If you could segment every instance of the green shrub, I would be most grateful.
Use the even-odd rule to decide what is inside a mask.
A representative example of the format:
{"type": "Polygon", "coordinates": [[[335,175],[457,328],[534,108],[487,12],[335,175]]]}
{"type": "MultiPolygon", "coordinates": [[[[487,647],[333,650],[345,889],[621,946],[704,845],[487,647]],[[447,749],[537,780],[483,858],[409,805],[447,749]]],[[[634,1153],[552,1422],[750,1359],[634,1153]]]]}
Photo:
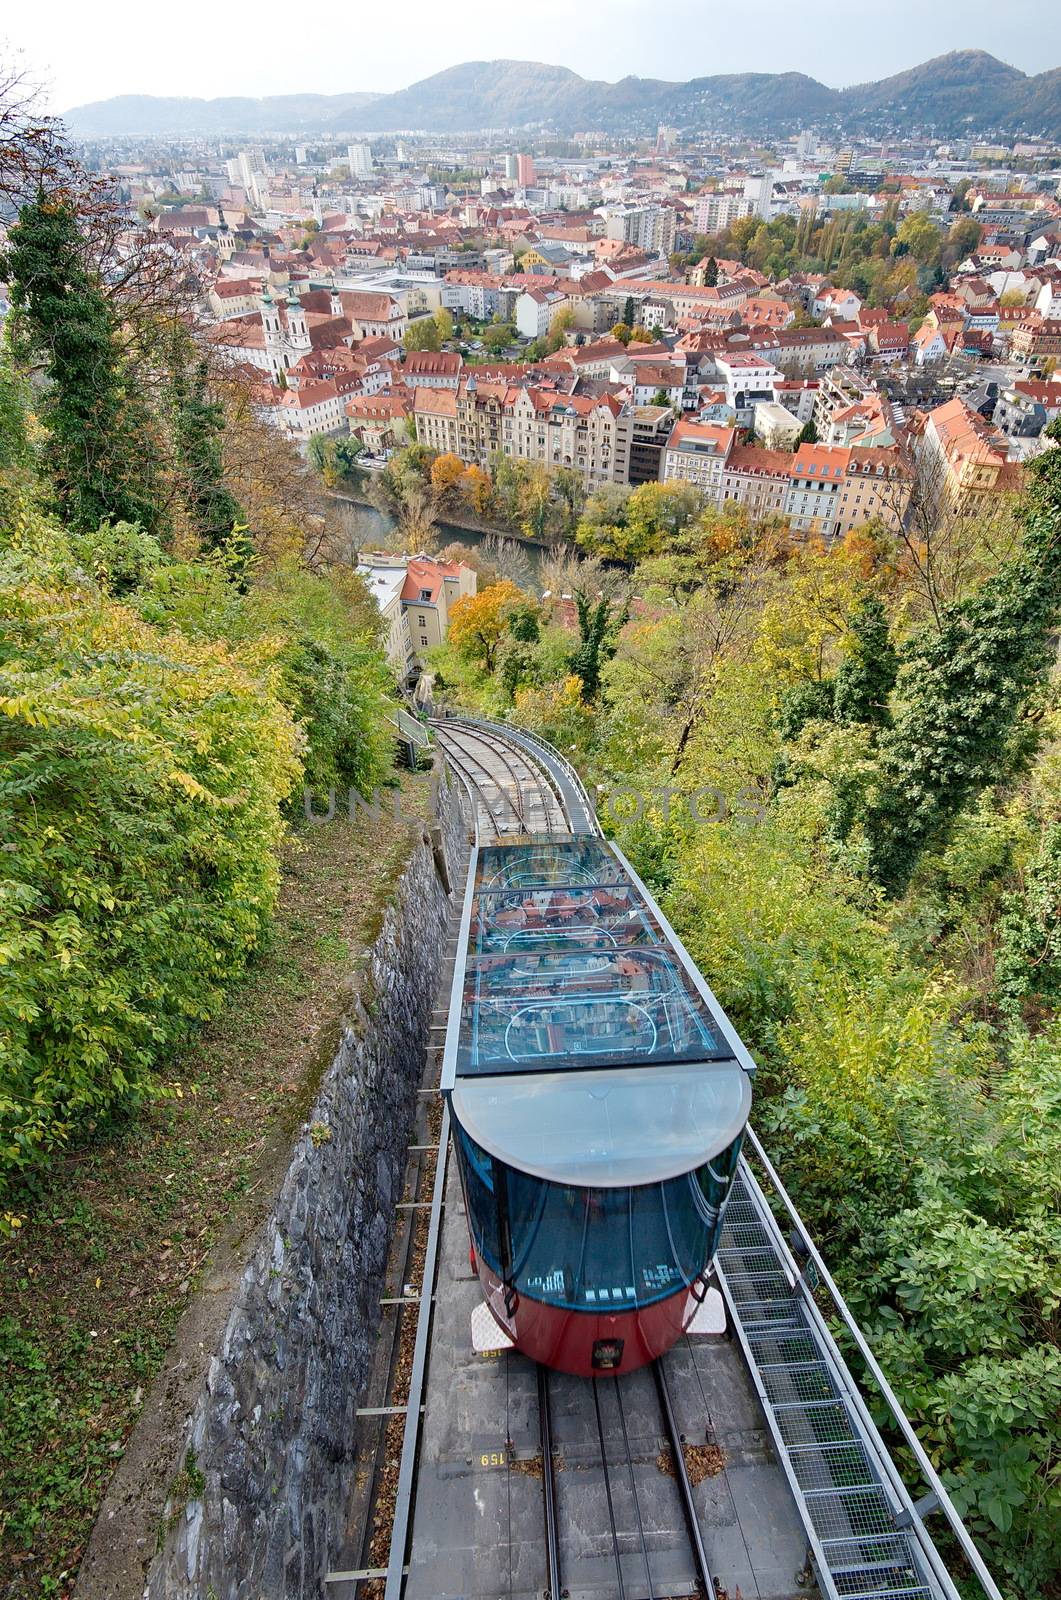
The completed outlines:
{"type": "MultiPolygon", "coordinates": [[[[299,750],[307,784],[316,794],[352,786],[367,796],[387,777],[393,763],[393,730],[387,719],[391,678],[378,642],[379,614],[360,577],[343,569],[320,576],[290,562],[261,577],[247,593],[241,593],[227,580],[220,564],[171,564],[154,571],[134,601],[141,615],[156,624],[174,626],[190,638],[238,641],[276,660],[276,691],[299,725],[299,750]]],[[[302,799],[293,797],[292,808],[299,812],[302,799]]]]}
{"type": "Polygon", "coordinates": [[[299,779],[295,726],[279,695],[281,671],[261,643],[234,647],[153,625],[88,582],[60,531],[24,510],[0,547],[0,1136],[0,1186],[70,1135],[71,1128],[158,1091],[151,1069],[192,1026],[215,1011],[227,981],[240,971],[267,926],[277,893],[282,801],[299,779]]]}

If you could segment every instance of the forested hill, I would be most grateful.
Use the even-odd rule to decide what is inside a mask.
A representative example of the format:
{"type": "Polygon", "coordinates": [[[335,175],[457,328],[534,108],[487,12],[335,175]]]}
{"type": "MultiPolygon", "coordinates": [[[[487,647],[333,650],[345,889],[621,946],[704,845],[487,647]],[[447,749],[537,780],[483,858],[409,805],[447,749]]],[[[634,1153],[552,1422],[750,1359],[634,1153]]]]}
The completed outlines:
{"type": "Polygon", "coordinates": [[[802,73],[743,73],[698,77],[683,83],[628,76],[617,83],[586,79],[566,68],[532,61],[465,61],[392,94],[294,95],[252,99],[197,100],[128,95],[76,107],[66,113],[66,124],[74,137],[102,137],[129,134],[382,132],[419,129],[442,132],[513,128],[539,123],[564,134],[588,128],[616,131],[653,130],[660,119],[693,129],[725,125],[747,131],[786,131],[807,124],[835,123],[851,132],[873,132],[900,127],[941,133],[1061,134],[1061,68],[1030,76],[981,50],[955,51],[882,80],[837,91],[802,73]]]}

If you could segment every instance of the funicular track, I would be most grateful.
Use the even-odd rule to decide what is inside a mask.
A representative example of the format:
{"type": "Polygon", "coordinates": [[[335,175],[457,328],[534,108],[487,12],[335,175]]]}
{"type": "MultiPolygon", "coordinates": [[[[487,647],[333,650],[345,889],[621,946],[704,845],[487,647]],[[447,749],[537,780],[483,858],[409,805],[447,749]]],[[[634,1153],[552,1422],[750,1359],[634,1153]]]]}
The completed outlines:
{"type": "MultiPolygon", "coordinates": [[[[956,1579],[974,1577],[991,1600],[1002,1598],[751,1128],[725,1221],[716,1272],[733,1336],[705,1354],[702,1341],[684,1338],[663,1359],[632,1373],[588,1382],[535,1366],[518,1353],[461,1364],[460,1309],[478,1303],[478,1284],[459,1264],[468,1247],[459,1184],[447,1165],[448,1117],[442,1107],[430,1200],[416,1201],[428,1216],[407,1395],[399,1406],[364,1409],[403,1418],[400,1460],[389,1464],[387,1564],[369,1564],[372,1495],[362,1498],[360,1564],[328,1575],[332,1596],[371,1595],[389,1600],[470,1600],[504,1593],[512,1600],[670,1600],[698,1594],[721,1600],[781,1600],[816,1589],[831,1600],[960,1600],[956,1579]],[[916,1464],[912,1486],[904,1480],[829,1329],[842,1323],[888,1413],[888,1432],[902,1441],[916,1464]],[[932,1512],[945,1516],[955,1556],[945,1562],[924,1524],[932,1512]],[[454,1538],[456,1510],[473,1504],[483,1517],[454,1538]],[[430,1400],[437,1419],[425,1442],[428,1379],[437,1367],[430,1400]],[[776,1216],[793,1226],[794,1257],[776,1216]],[[470,1496],[462,1480],[482,1468],[470,1496]],[[733,1388],[736,1362],[744,1390],[733,1388]]],[[[590,800],[570,764],[535,736],[475,718],[434,719],[434,736],[469,797],[477,841],[500,835],[601,833],[590,800]]],[[[453,929],[433,1031],[432,1058],[459,1009],[459,996],[446,994],[459,932],[453,929]]]]}

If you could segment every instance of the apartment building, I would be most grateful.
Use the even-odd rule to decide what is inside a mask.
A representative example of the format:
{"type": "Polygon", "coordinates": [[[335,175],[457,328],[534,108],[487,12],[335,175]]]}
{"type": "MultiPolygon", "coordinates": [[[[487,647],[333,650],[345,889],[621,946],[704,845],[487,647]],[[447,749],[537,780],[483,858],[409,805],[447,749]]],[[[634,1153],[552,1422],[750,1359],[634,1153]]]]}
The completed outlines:
{"type": "Polygon", "coordinates": [[[348,372],[320,380],[301,383],[297,389],[287,389],[276,411],[280,425],[295,441],[306,442],[316,434],[331,435],[348,431],[346,406],[351,395],[362,392],[363,382],[361,372],[348,372]]]}
{"type": "Polygon", "coordinates": [[[382,394],[355,394],[346,404],[346,414],[351,435],[359,440],[369,454],[380,454],[386,450],[396,448],[406,441],[405,424],[411,413],[409,401],[404,393],[395,392],[382,394]]]}
{"type": "Polygon", "coordinates": [[[736,434],[735,428],[699,422],[693,419],[682,419],[675,426],[670,435],[663,457],[662,481],[682,481],[690,483],[702,491],[706,498],[721,503],[723,469],[733,447],[736,434]]]}
{"type": "Polygon", "coordinates": [[[789,473],[790,485],[785,510],[792,531],[820,537],[827,542],[842,537],[875,518],[896,529],[905,515],[910,493],[910,474],[896,450],[818,445],[803,445],[790,459],[789,473]]]}
{"type": "Polygon", "coordinates": [[[466,462],[488,467],[492,456],[501,455],[579,471],[588,489],[606,482],[628,482],[634,409],[612,395],[592,396],[559,393],[553,389],[476,381],[474,377],[463,381],[457,392],[418,390],[414,394],[413,413],[418,441],[437,451],[454,453],[466,462]]]}
{"type": "Polygon", "coordinates": [[[502,277],[490,272],[456,269],[447,273],[441,289],[441,303],[443,307],[485,321],[490,319],[498,312],[500,305],[500,293],[503,283],[502,277]]]}
{"type": "Polygon", "coordinates": [[[753,520],[784,515],[790,486],[789,467],[791,458],[788,453],[764,447],[734,445],[724,464],[721,479],[722,505],[730,503],[743,507],[753,520]]]}
{"type": "Polygon", "coordinates": [[[808,445],[798,450],[790,460],[789,472],[790,484],[785,511],[793,531],[816,535],[829,542],[837,535],[839,528],[841,491],[849,459],[849,452],[840,446],[808,445]]]}
{"type": "Polygon", "coordinates": [[[449,351],[414,351],[407,353],[400,371],[401,378],[408,389],[425,388],[457,389],[464,364],[460,353],[449,351]]]}
{"type": "Polygon", "coordinates": [[[515,303],[515,324],[518,332],[527,339],[535,340],[548,334],[553,320],[559,310],[566,306],[566,296],[557,290],[530,288],[520,294],[515,303]]]}
{"type": "Polygon", "coordinates": [[[634,408],[630,454],[629,482],[635,486],[662,478],[662,459],[673,425],[673,413],[671,407],[648,404],[634,408]]]}
{"type": "Polygon", "coordinates": [[[357,568],[379,608],[385,629],[387,659],[399,680],[407,683],[419,674],[422,652],[443,642],[448,634],[450,610],[457,599],[477,593],[477,576],[473,568],[463,563],[445,563],[423,555],[411,557],[376,553],[365,555],[357,568]]]}
{"type": "Polygon", "coordinates": [[[781,376],[772,362],[757,355],[741,352],[715,355],[714,365],[727,403],[733,410],[740,426],[749,428],[753,425],[755,410],[758,405],[774,402],[775,386],[781,376]]]}
{"type": "Polygon", "coordinates": [[[871,404],[879,399],[878,393],[871,380],[852,367],[835,365],[820,374],[813,410],[815,429],[821,438],[827,438],[833,415],[857,404],[871,404]]]}
{"type": "Polygon", "coordinates": [[[1006,436],[957,397],[930,412],[914,414],[908,430],[927,502],[963,512],[990,505],[998,493],[1018,489],[1022,475],[1019,464],[1008,459],[1009,442],[1006,436]]]}
{"type": "Polygon", "coordinates": [[[1035,363],[1051,358],[1056,359],[1061,356],[1061,320],[1047,320],[1038,312],[1014,329],[1011,340],[1011,354],[1014,361],[1035,363]]]}
{"type": "Polygon", "coordinates": [[[633,205],[605,208],[605,237],[621,241],[652,255],[668,257],[674,249],[675,225],[675,213],[672,207],[656,205],[633,205]]]}
{"type": "Polygon", "coordinates": [[[832,542],[876,517],[896,529],[905,514],[910,494],[910,474],[896,449],[851,448],[807,444],[794,453],[736,444],[736,430],[684,418],[675,426],[664,452],[663,480],[692,482],[716,506],[731,503],[745,507],[751,516],[782,515],[793,531],[832,542]]]}
{"type": "Polygon", "coordinates": [[[756,214],[757,204],[755,199],[739,195],[719,192],[699,195],[694,208],[694,224],[697,234],[715,235],[724,231],[737,221],[756,214]]]}
{"type": "Polygon", "coordinates": [[[847,364],[852,357],[852,349],[842,333],[830,327],[804,329],[786,328],[777,333],[773,357],[778,367],[786,373],[803,375],[823,373],[836,365],[847,364]]]}

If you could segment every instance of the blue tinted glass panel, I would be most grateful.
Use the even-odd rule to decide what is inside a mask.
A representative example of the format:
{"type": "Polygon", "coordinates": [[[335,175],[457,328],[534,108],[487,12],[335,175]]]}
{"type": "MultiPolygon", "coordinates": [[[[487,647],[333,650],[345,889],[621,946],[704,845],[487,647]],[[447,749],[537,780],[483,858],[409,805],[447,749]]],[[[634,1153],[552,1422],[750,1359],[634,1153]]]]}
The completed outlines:
{"type": "Polygon", "coordinates": [[[717,1249],[723,1207],[731,1185],[742,1139],[738,1138],[712,1162],[664,1182],[625,1188],[590,1188],[550,1183],[521,1173],[486,1155],[464,1134],[459,1145],[465,1176],[473,1240],[486,1263],[521,1293],[555,1306],[582,1311],[632,1310],[672,1295],[698,1280],[717,1249]],[[474,1161],[489,1163],[492,1184],[479,1187],[474,1161]],[[490,1218],[475,1215],[479,1204],[490,1210],[490,1218]]]}
{"type": "Polygon", "coordinates": [[[477,866],[477,888],[485,891],[511,889],[532,889],[558,885],[590,885],[601,883],[625,884],[628,880],[619,862],[603,841],[591,838],[559,842],[538,842],[489,847],[480,851],[477,866]]]}
{"type": "Polygon", "coordinates": [[[498,1215],[493,1158],[470,1138],[460,1127],[455,1126],[455,1135],[464,1187],[469,1226],[476,1252],[499,1277],[502,1272],[499,1246],[498,1215]]]}
{"type": "Polygon", "coordinates": [[[588,840],[489,847],[478,855],[456,1065],[457,1075],[529,1072],[558,1068],[728,1059],[732,1054],[698,988],[648,904],[604,841],[588,840]]]}

